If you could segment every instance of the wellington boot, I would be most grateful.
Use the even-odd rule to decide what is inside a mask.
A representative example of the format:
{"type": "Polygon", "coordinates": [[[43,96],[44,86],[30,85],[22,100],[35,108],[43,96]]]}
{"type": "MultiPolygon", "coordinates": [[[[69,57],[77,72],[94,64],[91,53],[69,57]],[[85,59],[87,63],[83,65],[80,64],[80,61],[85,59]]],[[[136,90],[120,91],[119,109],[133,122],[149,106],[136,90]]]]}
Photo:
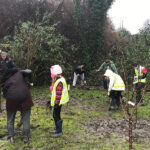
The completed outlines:
{"type": "Polygon", "coordinates": [[[14,138],[12,137],[10,137],[10,143],[15,143],[14,138]]]}
{"type": "Polygon", "coordinates": [[[62,136],[62,131],[61,133],[57,133],[52,136],[56,138],[62,136]]]}
{"type": "Polygon", "coordinates": [[[64,121],[60,120],[56,122],[56,132],[53,137],[58,137],[62,136],[62,122],[64,121]]]}

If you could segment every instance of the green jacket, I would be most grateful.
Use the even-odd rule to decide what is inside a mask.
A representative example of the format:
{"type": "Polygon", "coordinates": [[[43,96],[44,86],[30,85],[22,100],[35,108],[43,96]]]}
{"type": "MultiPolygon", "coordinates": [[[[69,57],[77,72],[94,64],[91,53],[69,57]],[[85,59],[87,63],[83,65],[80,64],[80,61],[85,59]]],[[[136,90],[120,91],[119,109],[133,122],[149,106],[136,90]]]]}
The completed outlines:
{"type": "Polygon", "coordinates": [[[99,67],[98,71],[104,70],[105,71],[108,69],[112,70],[113,72],[118,74],[117,70],[113,62],[111,60],[108,66],[105,62],[99,67]]]}

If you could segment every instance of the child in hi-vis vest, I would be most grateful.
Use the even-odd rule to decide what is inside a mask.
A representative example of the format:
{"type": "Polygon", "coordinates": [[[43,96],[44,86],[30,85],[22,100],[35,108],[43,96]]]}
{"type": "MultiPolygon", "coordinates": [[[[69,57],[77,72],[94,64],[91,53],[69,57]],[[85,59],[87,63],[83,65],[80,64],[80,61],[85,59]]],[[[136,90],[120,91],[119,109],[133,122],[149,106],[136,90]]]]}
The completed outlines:
{"type": "Polygon", "coordinates": [[[68,102],[69,101],[69,97],[68,93],[67,84],[65,79],[62,75],[62,68],[58,65],[53,65],[55,66],[51,66],[50,71],[51,71],[52,85],[50,87],[51,92],[52,90],[51,101],[51,106],[54,106],[53,112],[53,116],[55,123],[56,129],[53,131],[51,132],[55,133],[54,136],[54,137],[58,137],[62,135],[62,121],[60,115],[62,105],[68,102]]]}

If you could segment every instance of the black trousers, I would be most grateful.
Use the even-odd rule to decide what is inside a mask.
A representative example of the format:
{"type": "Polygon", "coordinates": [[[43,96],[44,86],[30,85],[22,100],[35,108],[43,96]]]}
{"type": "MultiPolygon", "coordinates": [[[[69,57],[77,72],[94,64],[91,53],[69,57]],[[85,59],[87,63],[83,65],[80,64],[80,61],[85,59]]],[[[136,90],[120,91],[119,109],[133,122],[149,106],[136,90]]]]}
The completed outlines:
{"type": "Polygon", "coordinates": [[[143,90],[146,85],[147,84],[143,83],[140,82],[135,85],[136,97],[136,103],[140,103],[138,102],[143,103],[143,97],[142,99],[143,90]]]}
{"type": "Polygon", "coordinates": [[[61,104],[60,107],[57,103],[56,105],[55,103],[53,112],[53,116],[55,123],[56,124],[60,119],[61,121],[61,115],[60,117],[61,109],[61,104]]]}
{"type": "Polygon", "coordinates": [[[110,96],[112,99],[111,105],[114,106],[118,106],[119,108],[120,104],[120,98],[122,97],[121,92],[122,91],[117,91],[113,90],[110,92],[110,96]]]}
{"type": "MultiPolygon", "coordinates": [[[[30,138],[30,119],[31,109],[27,109],[29,110],[25,110],[21,111],[21,116],[23,124],[23,131],[24,137],[30,138]]],[[[13,137],[14,135],[14,123],[15,121],[16,111],[14,112],[7,111],[7,124],[8,134],[8,138],[13,137]]]]}

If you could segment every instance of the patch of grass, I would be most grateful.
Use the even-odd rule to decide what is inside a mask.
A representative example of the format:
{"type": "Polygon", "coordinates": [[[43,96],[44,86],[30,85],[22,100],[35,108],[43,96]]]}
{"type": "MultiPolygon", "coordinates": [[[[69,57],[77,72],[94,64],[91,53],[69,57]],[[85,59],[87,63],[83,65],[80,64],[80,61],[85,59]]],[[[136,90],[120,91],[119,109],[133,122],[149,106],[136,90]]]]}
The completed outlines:
{"type": "MultiPolygon", "coordinates": [[[[0,148],[3,147],[8,150],[27,149],[38,150],[36,149],[43,150],[114,150],[128,150],[128,141],[119,138],[116,134],[112,133],[108,136],[101,139],[97,136],[88,132],[88,126],[86,126],[87,122],[89,125],[93,119],[101,118],[105,119],[106,118],[119,119],[125,116],[121,110],[115,111],[108,111],[109,101],[106,95],[106,91],[94,90],[77,89],[73,89],[69,91],[70,101],[68,105],[64,105],[62,108],[61,116],[63,120],[63,136],[60,138],[53,138],[53,134],[49,132],[55,127],[52,115],[52,111],[46,111],[46,108],[36,101],[36,103],[31,112],[31,125],[35,128],[31,129],[31,134],[32,138],[29,145],[23,143],[20,135],[18,134],[15,135],[15,144],[11,144],[7,141],[7,137],[1,138],[0,141],[0,148]]],[[[37,99],[40,97],[42,98],[38,101],[43,101],[47,100],[50,94],[48,87],[34,87],[32,90],[33,99],[37,99]]],[[[150,113],[150,104],[139,108],[138,111],[138,116],[148,118],[150,113]]],[[[0,118],[0,127],[5,127],[0,129],[2,134],[6,134],[7,130],[6,127],[6,114],[7,113],[3,112],[0,118]]],[[[148,145],[134,143],[133,145],[136,150],[148,150],[148,145]]],[[[21,114],[17,113],[15,128],[20,119],[20,115],[21,114]]]]}
{"type": "Polygon", "coordinates": [[[92,90],[78,89],[72,89],[74,90],[70,90],[69,95],[70,93],[70,97],[75,98],[79,99],[77,98],[89,99],[93,99],[97,98],[104,99],[108,99],[106,95],[107,95],[106,92],[103,91],[102,93],[100,90],[92,90]]]}

